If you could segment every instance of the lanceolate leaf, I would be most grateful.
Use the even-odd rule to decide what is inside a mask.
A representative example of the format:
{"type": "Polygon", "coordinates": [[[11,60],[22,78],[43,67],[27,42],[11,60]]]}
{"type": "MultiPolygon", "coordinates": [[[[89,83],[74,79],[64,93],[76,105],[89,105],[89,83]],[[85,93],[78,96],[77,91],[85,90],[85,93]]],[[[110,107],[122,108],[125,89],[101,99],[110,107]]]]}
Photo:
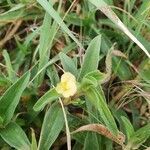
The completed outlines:
{"type": "Polygon", "coordinates": [[[98,110],[101,116],[101,117],[109,130],[115,135],[117,135],[118,131],[117,126],[113,117],[102,95],[100,95],[97,89],[93,87],[90,87],[86,92],[85,90],[85,95],[87,96],[89,100],[98,110]]]}
{"type": "Polygon", "coordinates": [[[15,123],[12,122],[10,123],[4,128],[0,129],[0,134],[3,139],[12,147],[19,150],[30,150],[30,143],[25,133],[20,126],[15,123]]]}
{"type": "Polygon", "coordinates": [[[50,103],[55,100],[59,97],[59,95],[54,88],[52,89],[51,89],[42,96],[37,102],[34,106],[33,108],[35,111],[39,111],[44,108],[44,106],[49,103],[50,103]]]}
{"type": "Polygon", "coordinates": [[[61,106],[57,103],[56,103],[52,105],[46,113],[42,127],[38,148],[38,150],[49,150],[51,146],[58,136],[64,125],[64,118],[61,106]]]}
{"type": "Polygon", "coordinates": [[[84,76],[85,75],[90,72],[93,71],[97,70],[99,60],[99,56],[101,43],[101,35],[99,35],[93,39],[90,43],[88,49],[86,51],[86,55],[85,53],[84,59],[81,70],[79,78],[80,81],[84,76]]]}
{"type": "Polygon", "coordinates": [[[30,77],[30,72],[28,72],[24,75],[15,83],[8,89],[0,99],[0,118],[1,118],[0,120],[4,120],[3,121],[1,125],[2,126],[3,126],[9,123],[11,119],[13,116],[15,110],[19,102],[21,96],[29,81],[30,77]]]}

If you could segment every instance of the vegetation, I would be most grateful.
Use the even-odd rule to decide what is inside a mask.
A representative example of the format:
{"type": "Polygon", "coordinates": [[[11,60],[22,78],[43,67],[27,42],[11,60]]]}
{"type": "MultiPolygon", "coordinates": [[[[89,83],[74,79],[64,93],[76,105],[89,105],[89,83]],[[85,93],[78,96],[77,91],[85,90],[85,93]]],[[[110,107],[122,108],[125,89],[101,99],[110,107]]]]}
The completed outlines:
{"type": "Polygon", "coordinates": [[[64,150],[62,149],[75,150],[130,150],[134,149],[143,150],[150,150],[150,1],[146,0],[51,0],[0,0],[0,148],[3,150],[15,149],[22,150],[64,150]]]}

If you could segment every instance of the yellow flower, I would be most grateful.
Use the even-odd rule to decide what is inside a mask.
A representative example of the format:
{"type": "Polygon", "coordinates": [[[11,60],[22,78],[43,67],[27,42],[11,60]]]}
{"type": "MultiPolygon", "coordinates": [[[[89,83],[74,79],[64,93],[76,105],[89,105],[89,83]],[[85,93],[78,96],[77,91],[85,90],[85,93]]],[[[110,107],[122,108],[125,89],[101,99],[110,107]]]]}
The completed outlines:
{"type": "Polygon", "coordinates": [[[65,98],[69,98],[69,97],[74,95],[77,91],[76,79],[75,79],[74,75],[70,74],[72,73],[66,72],[61,76],[61,82],[57,84],[56,91],[60,94],[62,94],[65,98]]]}

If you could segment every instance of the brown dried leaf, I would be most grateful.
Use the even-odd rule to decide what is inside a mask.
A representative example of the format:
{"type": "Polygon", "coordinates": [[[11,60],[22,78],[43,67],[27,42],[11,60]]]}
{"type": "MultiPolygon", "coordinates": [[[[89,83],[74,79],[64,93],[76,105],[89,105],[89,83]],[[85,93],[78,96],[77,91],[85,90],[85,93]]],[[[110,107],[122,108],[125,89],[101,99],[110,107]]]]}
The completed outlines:
{"type": "Polygon", "coordinates": [[[98,124],[89,124],[87,125],[82,126],[76,130],[72,132],[72,134],[85,131],[90,131],[95,132],[104,136],[119,144],[120,145],[124,146],[123,145],[125,141],[125,135],[121,132],[119,132],[117,136],[113,135],[104,125],[98,124]]]}

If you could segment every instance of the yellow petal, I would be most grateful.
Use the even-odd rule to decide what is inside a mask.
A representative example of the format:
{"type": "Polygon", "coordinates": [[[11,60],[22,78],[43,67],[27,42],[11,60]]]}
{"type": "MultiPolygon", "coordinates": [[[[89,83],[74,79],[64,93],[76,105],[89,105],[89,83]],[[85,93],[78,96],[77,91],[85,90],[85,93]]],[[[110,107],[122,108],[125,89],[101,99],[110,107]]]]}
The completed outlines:
{"type": "Polygon", "coordinates": [[[58,83],[56,87],[56,91],[60,94],[62,94],[64,90],[61,83],[58,83]]]}
{"type": "Polygon", "coordinates": [[[67,82],[69,80],[76,81],[75,76],[74,78],[74,74],[73,76],[70,72],[65,72],[61,77],[61,82],[65,82],[66,81],[67,82]]]}

